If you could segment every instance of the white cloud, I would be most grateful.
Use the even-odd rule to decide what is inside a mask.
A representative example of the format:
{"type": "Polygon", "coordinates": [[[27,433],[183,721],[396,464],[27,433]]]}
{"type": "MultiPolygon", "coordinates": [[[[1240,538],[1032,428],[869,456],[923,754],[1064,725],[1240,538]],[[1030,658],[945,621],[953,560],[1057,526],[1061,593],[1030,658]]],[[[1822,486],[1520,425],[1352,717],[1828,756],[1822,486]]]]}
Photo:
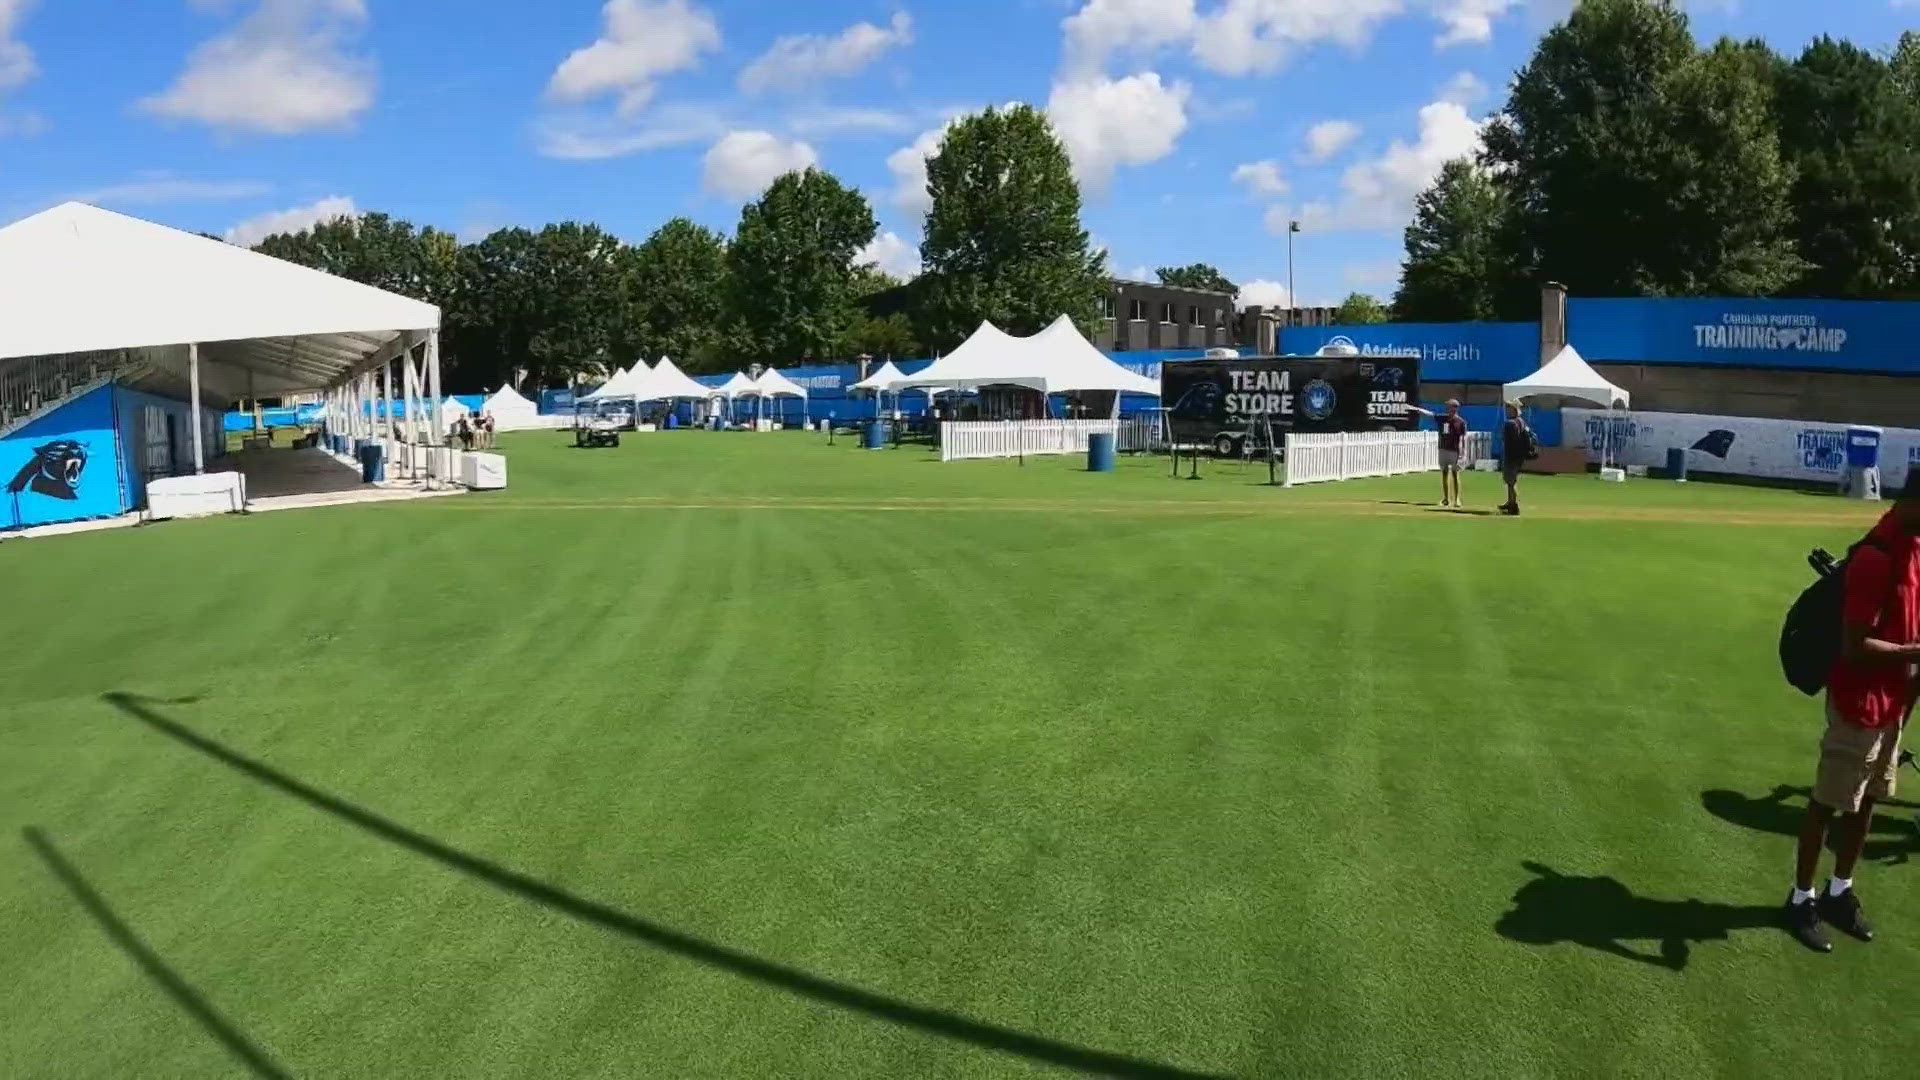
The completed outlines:
{"type": "Polygon", "coordinates": [[[903,210],[916,216],[924,216],[931,206],[931,199],[927,189],[927,159],[937,152],[949,124],[925,131],[910,145],[895,151],[887,158],[886,164],[895,179],[894,201],[903,210]]]}
{"type": "Polygon", "coordinates": [[[788,119],[787,126],[797,135],[820,137],[882,133],[902,133],[912,129],[916,120],[907,114],[883,109],[850,107],[846,108],[824,108],[796,113],[788,119]]]}
{"type": "Polygon", "coordinates": [[[1192,35],[1196,19],[1194,0],[1088,0],[1084,7],[1062,21],[1064,62],[1070,74],[1081,77],[1099,73],[1110,55],[1119,51],[1149,54],[1156,49],[1185,41],[1192,35]]]}
{"type": "Polygon", "coordinates": [[[1454,76],[1442,89],[1439,100],[1453,102],[1471,108],[1487,96],[1488,88],[1484,82],[1472,72],[1462,71],[1454,76]]]}
{"type": "Polygon", "coordinates": [[[1526,0],[1432,0],[1432,15],[1443,24],[1443,30],[1435,39],[1436,48],[1447,48],[1455,45],[1490,42],[1492,36],[1492,23],[1509,9],[1521,5],[1526,0]]]}
{"type": "Polygon", "coordinates": [[[856,254],[855,262],[861,264],[876,264],[881,271],[902,280],[911,280],[921,273],[921,261],[918,249],[890,230],[879,234],[856,254]]]}
{"type": "Polygon", "coordinates": [[[1345,120],[1329,120],[1314,124],[1306,134],[1308,160],[1317,163],[1323,163],[1336,156],[1353,142],[1361,134],[1361,127],[1356,123],[1345,120]]]}
{"type": "Polygon", "coordinates": [[[1241,164],[1236,167],[1231,175],[1232,182],[1244,185],[1249,193],[1257,197],[1283,197],[1289,190],[1289,185],[1280,172],[1278,164],[1271,159],[1241,164]]]}
{"type": "Polygon", "coordinates": [[[1236,305],[1242,309],[1252,306],[1258,306],[1272,308],[1286,308],[1291,306],[1289,300],[1289,291],[1284,283],[1267,279],[1257,279],[1241,285],[1236,298],[1236,305]]]}
{"type": "Polygon", "coordinates": [[[704,158],[703,184],[708,192],[731,198],[749,199],[759,195],[780,175],[818,164],[818,155],[806,142],[784,140],[767,131],[729,131],[711,147],[704,158]]]}
{"type": "Polygon", "coordinates": [[[856,23],[836,35],[793,35],[779,38],[768,51],[747,65],[740,73],[737,83],[742,91],[752,94],[781,89],[799,89],[833,78],[855,75],[888,51],[913,42],[912,17],[903,11],[895,13],[886,28],[867,22],[856,23]]]}
{"type": "Polygon", "coordinates": [[[1215,10],[1195,20],[1192,49],[1197,60],[1210,70],[1223,75],[1240,76],[1273,72],[1289,61],[1296,52],[1316,44],[1331,43],[1357,48],[1366,44],[1379,24],[1402,11],[1404,0],[1224,0],[1215,10]]]}
{"type": "Polygon", "coordinates": [[[278,135],[348,128],[374,101],[375,77],[371,60],[345,51],[345,41],[367,23],[365,0],[261,0],[255,10],[227,32],[195,48],[184,71],[167,90],[138,102],[141,109],[165,118],[196,121],[224,131],[278,135]]]}
{"type": "Polygon", "coordinates": [[[1384,230],[1401,228],[1409,217],[1415,197],[1430,184],[1447,161],[1479,151],[1482,128],[1458,102],[1436,101],[1419,110],[1419,136],[1413,144],[1396,139],[1380,157],[1354,164],[1344,173],[1337,202],[1315,202],[1295,210],[1275,206],[1265,220],[1269,231],[1284,236],[1287,218],[1298,217],[1306,230],[1384,230]]]}
{"type": "Polygon", "coordinates": [[[1361,288],[1370,287],[1391,286],[1397,283],[1401,272],[1401,264],[1395,261],[1377,263],[1349,265],[1343,268],[1342,275],[1348,285],[1361,288]]]}
{"type": "Polygon", "coordinates": [[[19,26],[34,0],[0,0],[0,91],[14,89],[32,80],[39,72],[33,51],[16,38],[19,26]]]}
{"type": "Polygon", "coordinates": [[[719,49],[722,37],[711,13],[684,0],[607,0],[602,10],[603,31],[594,42],[571,53],[552,73],[547,89],[550,97],[563,102],[581,102],[608,94],[618,94],[620,115],[634,116],[651,100],[658,77],[698,66],[702,53],[719,49]]]}
{"type": "Polygon", "coordinates": [[[1073,161],[1075,173],[1083,187],[1096,191],[1103,190],[1117,167],[1151,163],[1169,154],[1188,125],[1186,106],[1192,90],[1184,81],[1164,85],[1157,73],[1147,72],[1115,80],[1099,77],[1078,78],[1054,84],[1047,107],[1048,118],[1073,161]]]}
{"type": "Polygon", "coordinates": [[[242,221],[225,231],[224,237],[228,243],[250,248],[270,235],[300,232],[318,224],[342,218],[357,217],[359,213],[352,198],[341,196],[330,196],[308,205],[265,213],[242,221]]]}
{"type": "Polygon", "coordinates": [[[722,110],[703,104],[662,104],[640,117],[626,118],[569,113],[545,117],[535,122],[534,133],[538,151],[544,156],[566,160],[603,160],[640,152],[710,141],[733,129],[737,124],[722,110]]]}
{"type": "Polygon", "coordinates": [[[182,179],[160,174],[153,174],[122,183],[72,194],[67,199],[99,206],[137,206],[189,201],[223,201],[260,197],[272,191],[272,185],[258,181],[210,181],[182,179]]]}

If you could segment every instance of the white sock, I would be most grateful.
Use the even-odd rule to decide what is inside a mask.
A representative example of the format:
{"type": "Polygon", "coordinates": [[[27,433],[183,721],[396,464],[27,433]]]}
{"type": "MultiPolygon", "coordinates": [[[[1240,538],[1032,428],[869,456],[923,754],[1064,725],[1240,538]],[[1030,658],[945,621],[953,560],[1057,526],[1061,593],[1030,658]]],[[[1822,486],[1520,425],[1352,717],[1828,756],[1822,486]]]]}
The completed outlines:
{"type": "Polygon", "coordinates": [[[1815,894],[1812,890],[1803,890],[1796,886],[1792,890],[1791,898],[1790,902],[1795,905],[1803,904],[1812,900],[1815,894]]]}
{"type": "Polygon", "coordinates": [[[1830,877],[1828,888],[1828,894],[1832,897],[1838,897],[1850,890],[1853,884],[1851,879],[1842,879],[1835,877],[1830,877]]]}

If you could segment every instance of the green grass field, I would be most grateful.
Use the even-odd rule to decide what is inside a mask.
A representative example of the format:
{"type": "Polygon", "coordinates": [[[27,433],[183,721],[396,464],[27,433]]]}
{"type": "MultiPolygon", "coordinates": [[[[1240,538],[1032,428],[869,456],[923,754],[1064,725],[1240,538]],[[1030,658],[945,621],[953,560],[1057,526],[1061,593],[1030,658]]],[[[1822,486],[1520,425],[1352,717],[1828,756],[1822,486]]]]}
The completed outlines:
{"type": "MultiPolygon", "coordinates": [[[[513,487],[497,494],[211,520],[0,544],[9,681],[0,713],[0,1075],[31,1077],[696,1077],[1912,1075],[1920,1058],[1920,910],[1909,808],[1887,811],[1859,879],[1882,940],[1814,957],[1773,927],[1819,729],[1818,706],[1785,687],[1772,654],[1780,613],[1806,579],[1805,550],[1849,542],[1873,512],[1832,498],[1696,484],[1529,479],[1522,520],[1431,511],[1431,476],[1281,491],[1233,465],[1174,481],[1164,459],[1123,459],[1117,474],[1088,474],[1071,458],[939,465],[923,448],[868,453],[806,436],[685,433],[632,437],[618,450],[573,451],[556,432],[507,437],[513,487]]],[[[1470,502],[1497,502],[1495,478],[1469,475],[1470,502]]]]}

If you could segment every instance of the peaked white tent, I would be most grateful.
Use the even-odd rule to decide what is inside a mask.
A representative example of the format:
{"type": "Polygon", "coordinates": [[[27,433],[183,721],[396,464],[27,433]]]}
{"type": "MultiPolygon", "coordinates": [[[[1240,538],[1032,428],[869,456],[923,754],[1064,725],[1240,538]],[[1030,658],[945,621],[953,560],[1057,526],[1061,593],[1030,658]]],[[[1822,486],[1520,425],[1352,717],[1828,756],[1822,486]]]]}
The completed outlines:
{"type": "Polygon", "coordinates": [[[741,372],[736,372],[718,387],[710,388],[708,394],[715,396],[722,396],[731,399],[742,396],[751,396],[759,393],[758,384],[741,372]]]}
{"type": "Polygon", "coordinates": [[[590,393],[582,396],[580,400],[626,399],[633,397],[633,390],[638,378],[646,370],[643,362],[632,369],[620,368],[603,384],[590,393]]]}
{"type": "Polygon", "coordinates": [[[483,402],[482,412],[492,417],[499,430],[513,430],[525,426],[535,426],[539,424],[537,403],[523,396],[509,384],[503,386],[483,402]]]}
{"type": "Polygon", "coordinates": [[[755,382],[758,391],[763,395],[769,397],[796,397],[805,399],[809,396],[806,390],[776,370],[769,368],[763,372],[755,382]]]}
{"type": "Polygon", "coordinates": [[[905,379],[904,375],[890,359],[866,378],[848,387],[848,389],[866,391],[877,393],[895,391],[898,383],[905,379]]]}
{"type": "Polygon", "coordinates": [[[1607,408],[1625,407],[1630,404],[1630,394],[1599,375],[1570,344],[1561,349],[1547,364],[1522,379],[1506,384],[1503,390],[1504,401],[1514,402],[1533,397],[1566,397],[1592,402],[1607,408]]]}
{"type": "Polygon", "coordinates": [[[992,385],[1026,386],[1046,394],[1079,391],[1119,391],[1159,396],[1158,382],[1125,369],[1090,344],[1064,313],[1044,330],[1029,337],[1012,337],[986,321],[961,345],[916,374],[898,379],[895,388],[944,387],[966,390],[992,385]]]}
{"type": "Polygon", "coordinates": [[[651,388],[658,396],[666,398],[681,398],[704,399],[713,395],[714,390],[688,376],[678,368],[671,359],[663,355],[651,371],[651,388]]]}

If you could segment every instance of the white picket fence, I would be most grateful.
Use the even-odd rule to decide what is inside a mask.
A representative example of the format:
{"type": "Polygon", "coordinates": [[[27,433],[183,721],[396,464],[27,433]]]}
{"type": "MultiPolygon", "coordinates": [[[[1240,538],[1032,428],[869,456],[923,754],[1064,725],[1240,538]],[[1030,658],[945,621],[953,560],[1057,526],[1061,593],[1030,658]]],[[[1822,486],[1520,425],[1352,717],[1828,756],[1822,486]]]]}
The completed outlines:
{"type": "Polygon", "coordinates": [[[1433,471],[1439,469],[1437,432],[1387,432],[1383,433],[1345,433],[1289,434],[1285,436],[1286,486],[1308,483],[1433,471]]]}
{"type": "Polygon", "coordinates": [[[1029,420],[1025,421],[959,421],[942,423],[940,434],[941,461],[1016,457],[1028,455],[1083,453],[1087,451],[1089,436],[1097,432],[1117,434],[1117,422],[1112,420],[1029,420]]]}

